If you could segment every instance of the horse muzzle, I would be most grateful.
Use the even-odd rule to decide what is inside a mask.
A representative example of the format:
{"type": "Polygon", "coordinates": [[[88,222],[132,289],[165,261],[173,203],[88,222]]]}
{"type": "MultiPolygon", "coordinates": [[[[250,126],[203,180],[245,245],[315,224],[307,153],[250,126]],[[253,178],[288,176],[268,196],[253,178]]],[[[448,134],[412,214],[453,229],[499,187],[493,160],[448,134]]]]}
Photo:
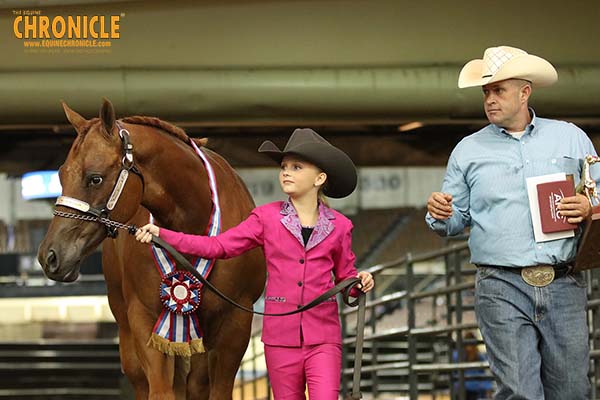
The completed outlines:
{"type": "Polygon", "coordinates": [[[41,246],[38,252],[38,260],[46,276],[52,280],[62,282],[73,282],[79,277],[81,260],[81,258],[73,259],[62,254],[54,248],[43,249],[41,246]]]}

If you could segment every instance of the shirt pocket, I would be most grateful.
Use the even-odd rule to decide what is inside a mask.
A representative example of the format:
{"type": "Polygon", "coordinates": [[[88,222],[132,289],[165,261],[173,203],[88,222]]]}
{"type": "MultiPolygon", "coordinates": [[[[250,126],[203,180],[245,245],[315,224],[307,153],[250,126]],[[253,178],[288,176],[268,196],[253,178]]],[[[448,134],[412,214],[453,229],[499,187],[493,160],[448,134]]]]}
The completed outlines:
{"type": "Polygon", "coordinates": [[[286,297],[282,296],[265,296],[265,302],[281,303],[285,303],[287,301],[286,297]]]}
{"type": "Polygon", "coordinates": [[[572,174],[576,183],[579,179],[580,175],[580,160],[576,158],[572,158],[567,156],[556,157],[538,160],[533,163],[533,170],[534,176],[565,172],[566,175],[572,174]]]}

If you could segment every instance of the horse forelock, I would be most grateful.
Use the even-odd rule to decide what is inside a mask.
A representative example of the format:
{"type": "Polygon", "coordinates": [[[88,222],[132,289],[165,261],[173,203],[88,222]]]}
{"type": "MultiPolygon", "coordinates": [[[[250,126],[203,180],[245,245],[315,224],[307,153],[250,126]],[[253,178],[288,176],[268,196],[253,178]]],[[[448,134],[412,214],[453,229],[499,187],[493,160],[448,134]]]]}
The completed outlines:
{"type": "Polygon", "coordinates": [[[101,123],[100,119],[96,117],[89,120],[83,126],[79,126],[77,132],[77,136],[72,146],[72,151],[78,151],[81,146],[82,146],[87,135],[95,126],[101,123]]]}
{"type": "Polygon", "coordinates": [[[85,136],[91,129],[93,127],[98,123],[100,122],[100,118],[96,117],[87,121],[87,123],[79,129],[78,134],[81,136],[85,136]]]}

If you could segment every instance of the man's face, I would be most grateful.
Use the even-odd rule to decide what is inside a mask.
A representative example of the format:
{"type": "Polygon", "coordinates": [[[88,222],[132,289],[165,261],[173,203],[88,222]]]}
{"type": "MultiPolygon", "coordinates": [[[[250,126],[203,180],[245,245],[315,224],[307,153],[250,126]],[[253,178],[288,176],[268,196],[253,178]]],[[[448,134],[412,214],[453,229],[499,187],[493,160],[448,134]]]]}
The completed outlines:
{"type": "Polygon", "coordinates": [[[522,112],[523,108],[527,109],[528,91],[524,88],[529,85],[525,81],[510,79],[489,84],[482,87],[484,98],[484,109],[487,117],[490,123],[509,129],[513,127],[513,125],[519,113],[522,112]]]}

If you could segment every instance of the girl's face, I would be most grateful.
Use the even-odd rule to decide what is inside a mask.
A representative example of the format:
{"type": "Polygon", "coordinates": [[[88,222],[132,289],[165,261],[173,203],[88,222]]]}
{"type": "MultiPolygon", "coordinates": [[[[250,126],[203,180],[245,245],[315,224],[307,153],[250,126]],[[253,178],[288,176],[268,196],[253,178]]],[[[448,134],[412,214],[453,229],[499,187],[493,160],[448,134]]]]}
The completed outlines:
{"type": "Polygon", "coordinates": [[[326,180],[326,174],[313,164],[292,155],[287,155],[282,159],[279,177],[280,184],[284,193],[293,198],[297,198],[312,192],[317,195],[320,188],[326,180]]]}

